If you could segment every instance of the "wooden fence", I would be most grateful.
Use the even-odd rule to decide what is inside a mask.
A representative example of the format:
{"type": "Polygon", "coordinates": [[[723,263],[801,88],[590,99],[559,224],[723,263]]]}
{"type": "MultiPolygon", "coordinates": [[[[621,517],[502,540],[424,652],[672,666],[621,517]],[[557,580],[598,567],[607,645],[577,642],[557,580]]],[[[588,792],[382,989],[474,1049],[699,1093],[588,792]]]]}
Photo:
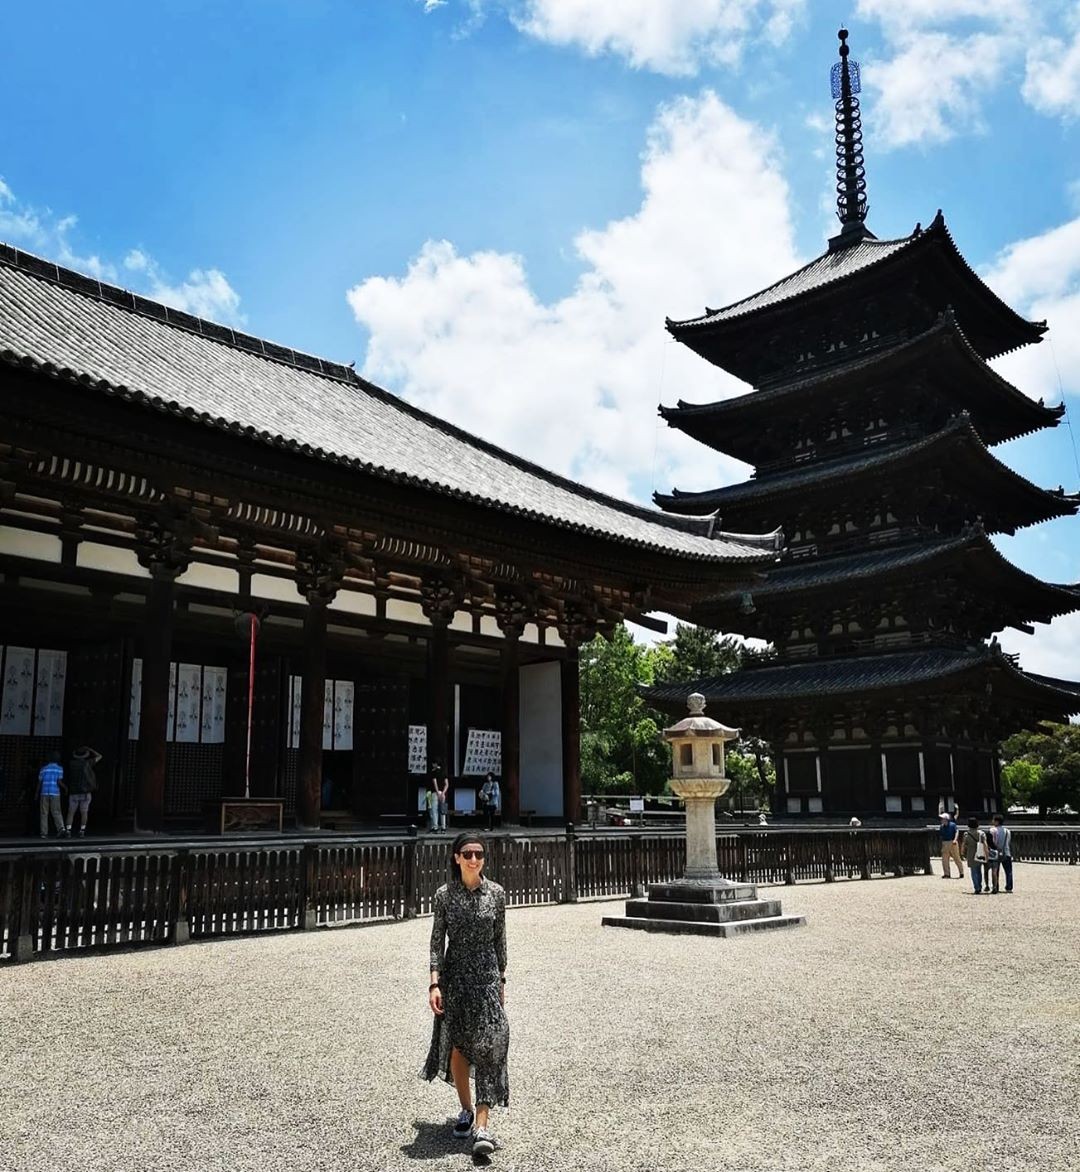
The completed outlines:
{"type": "MultiPolygon", "coordinates": [[[[34,849],[0,848],[0,959],[25,960],[41,954],[123,945],[180,943],[193,939],[391,919],[429,913],[435,891],[448,877],[447,841],[418,838],[294,838],[178,841],[88,848],[76,843],[34,849]]],[[[685,862],[685,837],[675,832],[622,830],[596,833],[565,833],[490,837],[486,873],[505,887],[510,906],[571,902],[580,898],[616,898],[680,876],[685,862]]],[[[720,871],[730,878],[759,884],[927,873],[937,837],[920,830],[761,830],[722,833],[717,840],[720,871]]],[[[1080,831],[1013,831],[1013,850],[1018,861],[1077,862],[1080,831]]]]}

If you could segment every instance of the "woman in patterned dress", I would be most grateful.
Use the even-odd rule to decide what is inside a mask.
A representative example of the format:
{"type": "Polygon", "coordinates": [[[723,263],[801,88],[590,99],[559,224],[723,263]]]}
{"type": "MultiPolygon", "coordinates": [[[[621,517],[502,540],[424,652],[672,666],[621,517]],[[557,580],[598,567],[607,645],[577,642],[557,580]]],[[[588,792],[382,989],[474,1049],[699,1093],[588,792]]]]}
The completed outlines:
{"type": "Polygon", "coordinates": [[[483,837],[469,832],[458,835],[452,846],[452,879],[436,892],[431,940],[429,1003],[434,1015],[433,1034],[422,1076],[430,1081],[438,1075],[455,1085],[462,1109],[453,1128],[455,1137],[473,1138],[473,1155],[489,1155],[498,1145],[488,1130],[490,1106],[509,1104],[507,1065],[509,1026],[504,1009],[507,956],[505,933],[505,894],[502,887],[482,876],[486,849],[483,837]],[[470,1083],[470,1067],[474,1075],[476,1104],[474,1113],[470,1083]]]}

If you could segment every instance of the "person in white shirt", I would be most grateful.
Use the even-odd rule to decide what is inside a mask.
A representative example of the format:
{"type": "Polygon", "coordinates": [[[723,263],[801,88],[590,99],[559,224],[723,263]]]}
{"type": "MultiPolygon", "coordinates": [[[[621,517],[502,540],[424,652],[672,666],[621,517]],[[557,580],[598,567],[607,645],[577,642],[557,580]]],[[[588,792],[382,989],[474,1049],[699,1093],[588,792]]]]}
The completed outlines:
{"type": "Polygon", "coordinates": [[[991,855],[991,864],[993,871],[993,891],[997,892],[999,888],[999,869],[1004,871],[1005,881],[1004,893],[1013,893],[1013,862],[1011,850],[1011,829],[1005,826],[1003,816],[995,813],[990,835],[994,850],[991,855]]]}

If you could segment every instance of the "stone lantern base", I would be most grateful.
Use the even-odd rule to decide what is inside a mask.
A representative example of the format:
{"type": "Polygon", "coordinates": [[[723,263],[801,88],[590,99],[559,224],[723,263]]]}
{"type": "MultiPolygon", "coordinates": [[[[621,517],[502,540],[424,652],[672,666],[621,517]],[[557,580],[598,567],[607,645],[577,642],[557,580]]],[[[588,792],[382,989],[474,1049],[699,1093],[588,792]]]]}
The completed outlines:
{"type": "Polygon", "coordinates": [[[783,915],[780,899],[760,899],[755,885],[728,881],[718,876],[715,880],[680,879],[670,883],[649,885],[647,899],[633,899],[626,902],[624,916],[603,917],[603,925],[679,934],[698,934],[725,937],[757,931],[798,926],[806,923],[802,915],[783,915]]]}

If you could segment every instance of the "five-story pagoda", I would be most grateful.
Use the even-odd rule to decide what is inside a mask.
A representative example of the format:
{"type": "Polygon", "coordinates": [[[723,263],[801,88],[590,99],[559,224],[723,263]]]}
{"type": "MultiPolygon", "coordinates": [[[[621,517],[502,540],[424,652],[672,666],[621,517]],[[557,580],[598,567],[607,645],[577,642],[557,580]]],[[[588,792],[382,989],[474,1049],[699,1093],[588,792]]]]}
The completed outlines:
{"type": "MultiPolygon", "coordinates": [[[[834,66],[839,230],[824,255],[752,297],[692,320],[667,322],[674,338],[754,387],[753,392],[715,403],[660,408],[666,421],[712,448],[755,465],[753,479],[709,492],[657,494],[657,503],[670,513],[713,517],[727,530],[754,532],[783,527],[786,556],[751,591],[723,593],[697,606],[694,618],[705,626],[767,639],[776,653],[731,675],[694,684],[723,719],[771,742],[777,765],[777,809],[788,814],[921,814],[954,800],[965,813],[995,810],[1000,802],[997,744],[1020,727],[1080,711],[1080,684],[1028,674],[1000,650],[992,633],[1080,609],[1080,586],[1046,584],[1009,563],[994,549],[990,536],[1077,512],[1077,497],[1039,488],[1002,464],[988,449],[997,443],[1057,424],[1064,409],[1036,403],[989,368],[987,360],[1041,339],[1047,325],[1022,319],[983,283],[956,249],[940,211],[929,226],[898,239],[879,240],[869,230],[858,95],[860,73],[840,30],[840,61],[834,66]]],[[[653,700],[674,710],[688,688],[654,689],[653,700]]]]}

